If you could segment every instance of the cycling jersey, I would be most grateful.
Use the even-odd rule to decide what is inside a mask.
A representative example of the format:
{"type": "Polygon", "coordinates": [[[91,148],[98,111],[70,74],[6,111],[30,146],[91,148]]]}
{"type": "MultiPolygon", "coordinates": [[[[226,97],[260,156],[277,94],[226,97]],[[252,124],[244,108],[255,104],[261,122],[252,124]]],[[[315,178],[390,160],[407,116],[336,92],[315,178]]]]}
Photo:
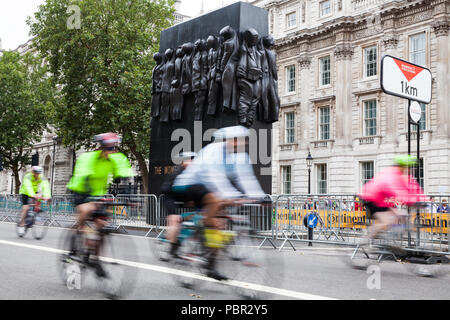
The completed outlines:
{"type": "Polygon", "coordinates": [[[129,177],[133,175],[130,163],[124,154],[120,153],[115,153],[109,154],[108,159],[101,156],[101,150],[84,153],[77,159],[73,175],[67,186],[68,189],[81,194],[88,194],[92,196],[100,196],[106,194],[108,185],[112,179],[129,177]]]}
{"type": "Polygon", "coordinates": [[[403,174],[398,167],[394,166],[385,169],[371,180],[364,185],[362,191],[358,196],[365,201],[372,202],[375,206],[383,208],[392,207],[395,205],[388,200],[393,198],[399,200],[403,203],[408,205],[425,200],[422,189],[414,179],[403,174]]]}
{"type": "Polygon", "coordinates": [[[48,181],[40,175],[36,179],[34,173],[28,172],[30,173],[25,174],[23,181],[19,190],[19,194],[25,195],[29,197],[34,197],[39,190],[39,187],[41,187],[41,193],[44,198],[51,198],[51,193],[48,181]]]}
{"type": "Polygon", "coordinates": [[[173,188],[178,189],[183,186],[187,186],[202,185],[211,192],[218,192],[222,198],[231,198],[238,197],[242,195],[262,197],[265,195],[258,182],[254,174],[250,159],[246,152],[227,152],[227,146],[226,142],[216,142],[205,146],[198,154],[190,166],[183,171],[175,180],[173,184],[173,188]]]}

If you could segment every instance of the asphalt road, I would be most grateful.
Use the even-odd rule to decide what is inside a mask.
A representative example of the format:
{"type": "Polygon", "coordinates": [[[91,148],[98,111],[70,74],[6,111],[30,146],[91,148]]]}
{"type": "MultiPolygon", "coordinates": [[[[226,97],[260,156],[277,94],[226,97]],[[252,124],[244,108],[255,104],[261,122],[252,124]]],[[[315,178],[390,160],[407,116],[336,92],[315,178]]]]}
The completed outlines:
{"type": "MultiPolygon", "coordinates": [[[[316,245],[309,247],[304,244],[298,244],[297,251],[287,248],[281,252],[268,248],[261,249],[268,262],[271,277],[263,283],[255,283],[251,277],[226,284],[206,278],[197,279],[200,286],[196,290],[179,287],[174,280],[174,274],[182,273],[171,265],[158,261],[150,251],[150,245],[154,239],[137,236],[116,235],[118,257],[127,265],[127,274],[136,278],[135,284],[126,299],[145,300],[234,300],[239,298],[234,289],[243,287],[270,295],[264,297],[270,299],[350,299],[354,300],[383,299],[450,299],[450,270],[446,266],[446,274],[439,278],[420,277],[410,273],[402,264],[389,261],[380,264],[379,282],[373,281],[374,274],[361,270],[353,270],[343,263],[341,257],[345,250],[316,245]],[[368,283],[379,284],[378,288],[368,289],[368,283]]],[[[23,238],[17,238],[13,223],[0,223],[0,299],[17,300],[29,299],[34,300],[44,299],[81,300],[106,299],[99,291],[94,275],[86,277],[80,290],[70,290],[62,282],[59,276],[57,266],[57,258],[61,248],[60,240],[64,229],[51,227],[43,240],[34,240],[29,233],[23,238]]],[[[187,279],[195,275],[187,274],[187,279]]]]}

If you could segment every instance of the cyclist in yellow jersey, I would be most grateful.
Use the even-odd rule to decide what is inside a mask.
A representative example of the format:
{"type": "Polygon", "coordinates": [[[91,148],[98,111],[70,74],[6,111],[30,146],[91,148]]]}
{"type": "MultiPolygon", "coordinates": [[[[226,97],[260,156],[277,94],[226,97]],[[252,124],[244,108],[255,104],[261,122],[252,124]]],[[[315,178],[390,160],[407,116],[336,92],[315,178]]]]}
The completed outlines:
{"type": "MultiPolygon", "coordinates": [[[[119,135],[112,133],[97,134],[94,139],[100,146],[99,150],[83,153],[77,160],[75,166],[73,175],[66,187],[74,193],[74,204],[78,215],[76,227],[78,232],[84,231],[85,220],[93,218],[95,225],[97,231],[101,230],[106,224],[107,213],[98,209],[97,204],[92,201],[91,197],[104,196],[107,192],[109,183],[114,179],[127,178],[133,175],[132,169],[129,161],[124,154],[117,152],[117,147],[120,141],[119,135]]],[[[96,270],[98,276],[107,276],[99,262],[97,262],[96,270]]],[[[90,242],[95,249],[95,255],[98,255],[102,243],[90,242]]],[[[70,248],[74,249],[74,243],[72,243],[70,248]]]]}
{"type": "Polygon", "coordinates": [[[22,197],[22,205],[21,218],[18,223],[19,229],[19,234],[23,234],[24,230],[24,226],[25,218],[26,214],[30,207],[30,200],[33,199],[40,200],[38,199],[49,200],[51,197],[51,193],[48,181],[44,178],[42,174],[43,170],[41,166],[32,166],[31,171],[24,176],[23,181],[19,190],[19,193],[22,197]]]}
{"type": "Polygon", "coordinates": [[[95,136],[94,140],[100,144],[100,149],[95,151],[87,152],[81,155],[76,162],[73,175],[66,187],[74,193],[74,204],[79,215],[77,223],[80,229],[83,225],[85,220],[89,218],[91,214],[96,213],[96,205],[91,201],[90,197],[101,196],[106,195],[109,183],[113,179],[130,177],[133,175],[130,163],[124,154],[117,152],[117,146],[120,140],[117,134],[113,133],[106,133],[95,136]]]}

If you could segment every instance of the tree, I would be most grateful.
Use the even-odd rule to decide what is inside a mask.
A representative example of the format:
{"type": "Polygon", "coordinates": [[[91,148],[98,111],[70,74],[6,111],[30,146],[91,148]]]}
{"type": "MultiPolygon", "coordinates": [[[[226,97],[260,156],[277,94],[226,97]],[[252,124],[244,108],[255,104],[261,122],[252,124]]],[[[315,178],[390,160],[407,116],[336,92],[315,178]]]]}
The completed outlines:
{"type": "Polygon", "coordinates": [[[30,158],[31,148],[35,142],[39,140],[47,124],[47,111],[53,108],[54,96],[50,79],[46,77],[47,69],[39,57],[29,53],[22,56],[16,52],[7,52],[0,57],[0,157],[3,161],[3,168],[12,171],[15,178],[15,192],[18,193],[20,186],[19,172],[26,166],[30,164],[30,158]]]}
{"type": "Polygon", "coordinates": [[[52,115],[57,132],[65,145],[75,149],[81,147],[92,148],[92,137],[99,133],[113,131],[122,135],[121,150],[139,163],[144,183],[144,192],[148,193],[148,169],[146,163],[149,152],[151,89],[152,70],[154,66],[153,56],[159,49],[160,32],[172,25],[175,0],[77,0],[47,0],[34,15],[34,19],[28,19],[35,48],[48,60],[53,79],[60,89],[62,103],[57,105],[52,115]],[[74,27],[73,22],[78,20],[80,24],[74,27]]]}

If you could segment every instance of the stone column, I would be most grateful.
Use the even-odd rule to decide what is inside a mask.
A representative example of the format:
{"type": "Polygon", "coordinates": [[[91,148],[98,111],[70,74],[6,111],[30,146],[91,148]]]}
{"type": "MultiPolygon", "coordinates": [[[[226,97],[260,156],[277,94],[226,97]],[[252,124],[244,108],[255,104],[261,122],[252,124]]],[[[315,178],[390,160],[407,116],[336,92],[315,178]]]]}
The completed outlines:
{"type": "Polygon", "coordinates": [[[301,132],[297,135],[299,138],[299,149],[308,149],[310,142],[309,136],[310,136],[309,128],[309,124],[314,120],[314,114],[311,114],[310,102],[309,100],[311,97],[311,82],[310,80],[311,76],[310,71],[311,59],[307,52],[303,52],[298,60],[300,85],[299,89],[300,91],[300,113],[301,121],[300,128],[301,132]]]}
{"type": "MultiPolygon", "coordinates": [[[[396,104],[398,101],[395,96],[384,94],[384,100],[385,102],[384,107],[386,110],[386,132],[382,142],[384,145],[393,144],[395,148],[399,143],[398,120],[399,120],[397,115],[398,107],[396,104]]],[[[394,56],[398,56],[396,52],[398,41],[397,37],[393,34],[386,34],[382,40],[384,53],[379,56],[382,56],[378,60],[380,64],[380,72],[379,76],[381,79],[381,58],[384,54],[388,54],[394,56]]],[[[380,106],[377,111],[380,112],[380,106]]]]}
{"type": "Polygon", "coordinates": [[[339,44],[334,51],[336,68],[336,79],[334,84],[336,95],[336,108],[335,112],[336,120],[336,127],[335,146],[352,147],[352,116],[351,118],[352,110],[352,79],[351,60],[353,53],[353,48],[348,44],[339,44]]]}
{"type": "Polygon", "coordinates": [[[450,74],[449,65],[450,61],[449,56],[449,22],[446,20],[438,20],[433,23],[433,29],[436,39],[436,58],[437,64],[434,84],[436,87],[435,95],[432,99],[436,101],[438,112],[438,119],[437,134],[439,137],[446,138],[450,137],[450,110],[449,112],[450,104],[449,102],[450,98],[450,74]]]}

